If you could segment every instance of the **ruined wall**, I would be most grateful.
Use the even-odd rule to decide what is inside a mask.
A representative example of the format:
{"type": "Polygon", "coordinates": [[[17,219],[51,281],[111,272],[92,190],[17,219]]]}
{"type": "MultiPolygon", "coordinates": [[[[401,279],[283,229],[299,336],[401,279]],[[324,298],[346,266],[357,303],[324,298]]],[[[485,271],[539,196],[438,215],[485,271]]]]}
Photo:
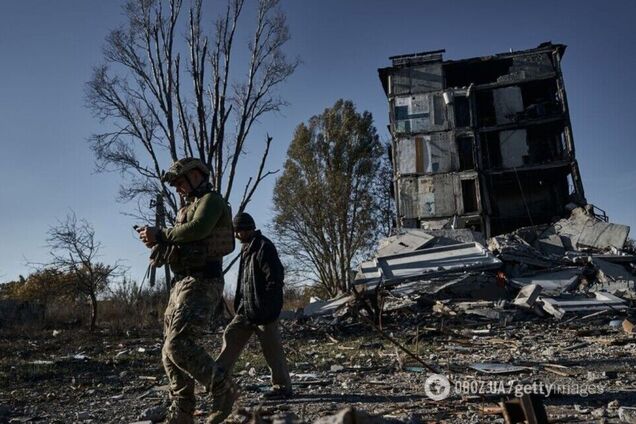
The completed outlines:
{"type": "Polygon", "coordinates": [[[391,123],[390,127],[393,138],[395,180],[398,210],[402,226],[439,228],[451,222],[484,231],[488,236],[530,222],[540,223],[563,214],[565,204],[572,199],[585,199],[575,158],[567,105],[559,63],[566,46],[544,43],[536,49],[457,61],[443,61],[441,51],[393,57],[393,67],[378,70],[389,101],[391,123]]]}

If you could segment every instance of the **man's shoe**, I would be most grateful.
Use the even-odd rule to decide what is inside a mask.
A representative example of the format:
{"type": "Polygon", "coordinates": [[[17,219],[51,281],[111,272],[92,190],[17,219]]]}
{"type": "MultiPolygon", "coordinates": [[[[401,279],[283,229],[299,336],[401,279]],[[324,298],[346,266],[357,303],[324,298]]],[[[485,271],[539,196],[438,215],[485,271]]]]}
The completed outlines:
{"type": "Polygon", "coordinates": [[[221,423],[231,414],[233,405],[239,395],[237,387],[234,382],[228,379],[217,386],[212,388],[212,414],[207,417],[206,424],[217,424],[221,423]]]}
{"type": "Polygon", "coordinates": [[[259,399],[266,400],[283,400],[291,398],[294,394],[290,388],[273,388],[273,389],[261,395],[259,399]]]}
{"type": "Polygon", "coordinates": [[[187,412],[180,408],[176,404],[172,404],[169,409],[168,414],[163,422],[165,424],[194,424],[193,414],[187,412]]]}

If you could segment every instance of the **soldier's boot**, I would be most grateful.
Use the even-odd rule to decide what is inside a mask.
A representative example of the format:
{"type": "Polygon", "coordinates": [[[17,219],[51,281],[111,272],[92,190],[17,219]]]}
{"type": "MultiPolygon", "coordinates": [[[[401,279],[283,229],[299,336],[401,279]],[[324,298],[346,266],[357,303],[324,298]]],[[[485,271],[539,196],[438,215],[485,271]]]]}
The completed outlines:
{"type": "Polygon", "coordinates": [[[187,411],[180,407],[174,402],[170,407],[168,413],[164,422],[164,424],[194,424],[193,413],[187,411]]]}
{"type": "Polygon", "coordinates": [[[217,424],[221,423],[231,414],[234,403],[239,396],[238,388],[229,376],[223,376],[225,377],[213,383],[211,391],[212,397],[212,406],[211,404],[212,413],[206,418],[206,424],[217,424]]]}

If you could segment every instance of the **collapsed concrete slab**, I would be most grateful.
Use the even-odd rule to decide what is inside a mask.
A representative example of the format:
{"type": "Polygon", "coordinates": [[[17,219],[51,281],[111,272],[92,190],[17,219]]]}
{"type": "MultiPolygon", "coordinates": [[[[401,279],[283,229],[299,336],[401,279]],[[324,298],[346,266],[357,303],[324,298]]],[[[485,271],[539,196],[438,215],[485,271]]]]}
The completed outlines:
{"type": "Polygon", "coordinates": [[[539,273],[530,276],[522,277],[516,277],[510,279],[511,284],[517,287],[522,288],[529,285],[536,285],[541,287],[544,294],[548,296],[557,296],[562,293],[573,289],[578,285],[581,268],[570,268],[553,272],[539,273]]]}
{"type": "Polygon", "coordinates": [[[354,299],[354,295],[342,295],[334,299],[328,300],[318,300],[314,302],[308,304],[303,310],[303,315],[306,317],[328,315],[332,315],[341,308],[345,306],[354,299]]]}
{"type": "Polygon", "coordinates": [[[400,253],[409,252],[423,248],[432,242],[436,237],[423,230],[417,229],[404,229],[400,234],[383,239],[379,243],[379,247],[377,251],[377,256],[388,256],[400,253]]]}
{"type": "Polygon", "coordinates": [[[537,284],[530,284],[523,287],[519,292],[513,303],[518,306],[525,308],[530,309],[534,308],[536,302],[542,290],[541,286],[537,284]]]}
{"type": "Polygon", "coordinates": [[[524,269],[528,267],[543,269],[553,268],[560,265],[560,261],[553,257],[547,256],[532,246],[519,236],[515,234],[507,234],[500,236],[494,237],[488,240],[488,247],[490,251],[497,255],[498,258],[513,265],[518,264],[522,265],[524,269]]]}
{"type": "Polygon", "coordinates": [[[603,310],[613,310],[617,311],[627,309],[628,307],[625,301],[609,293],[603,292],[594,292],[595,298],[588,298],[584,296],[573,295],[569,296],[564,295],[558,298],[540,296],[537,300],[543,303],[543,309],[549,314],[553,316],[557,319],[562,319],[568,313],[590,313],[603,310]]]}
{"type": "Polygon", "coordinates": [[[445,273],[493,269],[501,267],[501,261],[496,258],[480,244],[473,242],[418,250],[381,257],[377,257],[374,261],[369,261],[362,264],[355,279],[354,284],[366,284],[382,280],[384,285],[389,285],[413,280],[423,276],[433,276],[445,273]]]}
{"type": "MultiPolygon", "coordinates": [[[[636,263],[636,257],[614,247],[603,249],[585,247],[583,251],[568,250],[580,245],[572,233],[576,223],[585,222],[588,227],[595,227],[600,221],[585,209],[574,207],[569,226],[557,225],[562,222],[519,228],[512,233],[499,235],[488,240],[488,250],[477,241],[482,239],[480,234],[468,229],[442,229],[438,230],[402,229],[400,234],[382,240],[374,258],[360,264],[352,285],[376,300],[385,311],[429,307],[437,300],[485,300],[490,301],[505,300],[516,306],[513,310],[520,313],[522,308],[543,317],[547,315],[560,319],[567,313],[597,311],[610,308],[625,309],[627,305],[618,296],[627,299],[636,299],[636,277],[631,273],[636,263]],[[596,298],[566,295],[577,292],[603,292],[596,298]],[[392,300],[388,303],[379,302],[380,297],[392,300]]],[[[340,298],[308,306],[304,316],[335,315],[344,301],[340,298]]],[[[477,315],[490,319],[500,319],[506,315],[492,305],[474,308],[464,314],[477,315]]],[[[610,231],[606,239],[597,236],[599,246],[607,242],[620,244],[625,232],[610,231]]]]}
{"type": "Polygon", "coordinates": [[[425,295],[435,297],[450,298],[493,300],[504,298],[506,295],[506,290],[497,281],[495,276],[487,272],[481,272],[479,273],[469,273],[447,274],[436,277],[403,283],[391,288],[391,295],[399,297],[415,297],[425,295]]]}
{"type": "Polygon", "coordinates": [[[600,220],[584,208],[577,208],[572,211],[570,218],[559,220],[553,225],[557,233],[568,245],[565,247],[571,250],[576,250],[590,248],[600,250],[604,250],[612,248],[619,249],[623,248],[629,234],[630,227],[625,225],[609,223],[600,220]]]}
{"type": "Polygon", "coordinates": [[[633,273],[629,272],[624,266],[607,261],[599,257],[592,258],[593,265],[599,270],[597,275],[599,282],[603,283],[622,282],[631,284],[632,289],[636,278],[633,273]]]}

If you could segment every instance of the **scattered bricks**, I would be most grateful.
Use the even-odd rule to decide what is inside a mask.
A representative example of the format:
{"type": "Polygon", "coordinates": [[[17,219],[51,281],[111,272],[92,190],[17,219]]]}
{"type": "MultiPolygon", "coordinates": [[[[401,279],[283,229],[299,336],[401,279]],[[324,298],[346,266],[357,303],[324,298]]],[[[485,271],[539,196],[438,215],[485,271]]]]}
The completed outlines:
{"type": "Polygon", "coordinates": [[[536,284],[531,284],[522,288],[519,292],[513,303],[518,306],[529,309],[533,309],[536,301],[538,297],[542,290],[542,287],[536,284]]]}
{"type": "Polygon", "coordinates": [[[636,407],[624,407],[624,406],[619,408],[618,413],[620,421],[620,422],[625,423],[631,423],[636,424],[636,407]]]}

